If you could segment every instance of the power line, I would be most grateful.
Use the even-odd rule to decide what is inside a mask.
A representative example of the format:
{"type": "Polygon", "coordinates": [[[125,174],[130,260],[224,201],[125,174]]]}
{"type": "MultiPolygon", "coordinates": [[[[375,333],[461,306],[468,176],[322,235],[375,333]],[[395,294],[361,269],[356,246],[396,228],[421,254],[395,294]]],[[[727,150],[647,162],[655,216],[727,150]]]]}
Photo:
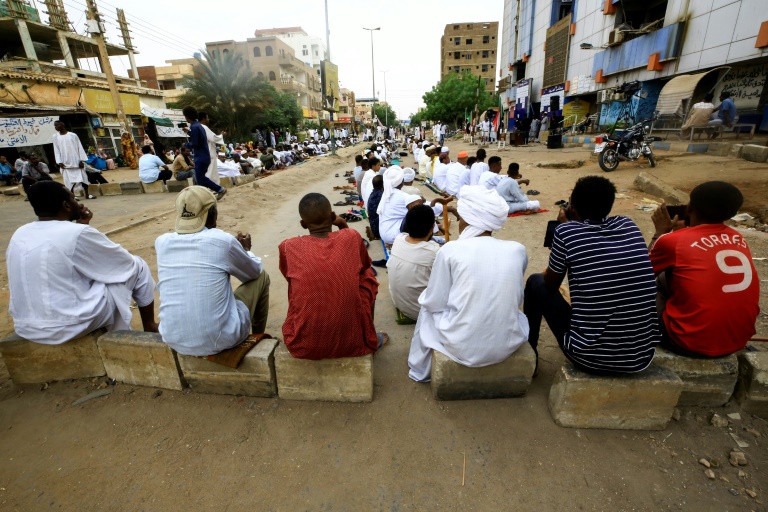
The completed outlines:
{"type": "MultiPolygon", "coordinates": [[[[161,31],[166,32],[166,29],[153,24],[133,14],[126,11],[126,17],[130,16],[133,20],[132,24],[133,23],[146,26],[144,27],[151,30],[157,30],[161,31]]],[[[196,47],[199,45],[189,40],[187,40],[177,35],[171,35],[176,39],[196,47]]],[[[111,7],[116,10],[118,7],[110,3],[103,0],[98,0],[103,4],[111,7]]]]}

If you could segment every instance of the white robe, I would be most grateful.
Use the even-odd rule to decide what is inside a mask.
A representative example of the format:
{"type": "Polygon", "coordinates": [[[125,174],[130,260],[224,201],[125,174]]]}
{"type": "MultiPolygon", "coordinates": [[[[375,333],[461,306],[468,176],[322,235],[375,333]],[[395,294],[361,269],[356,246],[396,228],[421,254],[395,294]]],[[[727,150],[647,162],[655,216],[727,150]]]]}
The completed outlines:
{"type": "Polygon", "coordinates": [[[466,166],[458,162],[453,162],[448,165],[445,183],[445,191],[456,197],[459,195],[461,176],[467,170],[466,166]]]}
{"type": "Polygon", "coordinates": [[[228,161],[222,162],[218,161],[218,175],[226,177],[234,177],[239,176],[242,174],[240,165],[232,161],[228,161]]]}
{"type": "Polygon", "coordinates": [[[503,178],[499,174],[488,171],[482,174],[479,181],[478,185],[483,186],[488,190],[495,189],[499,182],[503,178]]]}
{"type": "Polygon", "coordinates": [[[220,184],[218,169],[218,165],[219,161],[217,157],[218,150],[217,149],[217,145],[224,144],[224,139],[222,135],[217,135],[209,128],[205,125],[202,125],[206,133],[208,142],[208,146],[211,159],[206,175],[209,179],[218,185],[220,184]]]}
{"type": "Polygon", "coordinates": [[[431,350],[437,350],[461,365],[472,367],[480,367],[495,364],[505,360],[527,341],[529,332],[528,320],[519,308],[523,302],[524,276],[527,265],[526,248],[517,242],[499,240],[491,237],[477,237],[447,243],[440,250],[434,263],[427,288],[418,299],[421,306],[408,359],[410,378],[423,383],[431,379],[431,350]],[[494,255],[494,264],[488,265],[488,254],[494,255]]]}
{"type": "Polygon", "coordinates": [[[79,183],[84,184],[89,183],[84,169],[79,168],[80,162],[85,162],[88,158],[77,135],[71,131],[63,135],[57,133],[53,135],[53,142],[56,164],[64,164],[64,168],[57,169],[62,175],[66,189],[72,189],[72,186],[79,183]]]}
{"type": "Polygon", "coordinates": [[[475,162],[471,167],[470,180],[469,185],[478,185],[480,177],[484,172],[489,171],[489,166],[484,162],[475,162]]]}
{"type": "Polygon", "coordinates": [[[363,174],[360,185],[360,190],[362,194],[362,198],[367,208],[367,206],[369,197],[373,190],[372,179],[378,174],[374,171],[370,169],[363,174]]]}
{"type": "Polygon", "coordinates": [[[445,189],[447,178],[447,173],[448,165],[440,162],[436,161],[434,165],[433,172],[433,182],[438,189],[443,190],[445,189]]]}

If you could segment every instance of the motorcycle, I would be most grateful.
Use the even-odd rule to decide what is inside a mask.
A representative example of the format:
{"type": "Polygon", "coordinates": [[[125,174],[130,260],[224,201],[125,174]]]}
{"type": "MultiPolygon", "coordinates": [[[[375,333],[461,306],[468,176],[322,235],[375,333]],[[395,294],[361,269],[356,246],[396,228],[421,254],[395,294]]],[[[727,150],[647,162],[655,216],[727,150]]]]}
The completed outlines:
{"type": "Polygon", "coordinates": [[[647,135],[652,119],[635,125],[625,130],[619,135],[610,135],[604,134],[596,138],[595,154],[598,154],[598,163],[601,169],[606,172],[611,172],[615,170],[621,161],[636,161],[642,157],[647,158],[651,167],[655,167],[656,163],[651,145],[653,142],[662,140],[661,138],[647,135]]]}

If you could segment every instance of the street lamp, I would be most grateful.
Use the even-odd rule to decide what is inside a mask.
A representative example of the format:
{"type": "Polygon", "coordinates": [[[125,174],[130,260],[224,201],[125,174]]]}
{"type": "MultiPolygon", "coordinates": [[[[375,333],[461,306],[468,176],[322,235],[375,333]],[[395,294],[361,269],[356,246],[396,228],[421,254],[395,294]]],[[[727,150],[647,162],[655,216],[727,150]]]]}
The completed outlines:
{"type": "MultiPolygon", "coordinates": [[[[387,93],[386,76],[387,70],[383,70],[385,71],[380,71],[384,74],[384,78],[385,98],[385,103],[387,103],[387,93]]],[[[385,111],[385,124],[388,125],[388,107],[385,111]]]]}
{"type": "Polygon", "coordinates": [[[379,31],[382,29],[379,27],[375,28],[362,28],[370,32],[371,45],[371,55],[372,69],[373,99],[373,104],[375,109],[376,98],[375,77],[374,50],[373,41],[373,31],[379,31]]]}

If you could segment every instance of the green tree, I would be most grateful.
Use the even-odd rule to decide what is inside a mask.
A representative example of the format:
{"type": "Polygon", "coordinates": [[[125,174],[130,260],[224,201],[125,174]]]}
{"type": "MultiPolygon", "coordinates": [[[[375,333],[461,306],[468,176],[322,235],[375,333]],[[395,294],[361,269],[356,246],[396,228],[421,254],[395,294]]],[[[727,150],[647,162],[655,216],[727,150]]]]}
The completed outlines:
{"type": "Polygon", "coordinates": [[[421,112],[421,120],[439,121],[450,123],[454,125],[458,123],[463,124],[465,112],[469,118],[475,109],[476,97],[480,114],[488,108],[498,104],[497,98],[488,93],[482,80],[468,72],[461,74],[451,74],[441,81],[429,91],[424,94],[422,98],[426,105],[425,111],[421,112]],[[479,97],[477,94],[479,86],[479,97]]]}
{"type": "Polygon", "coordinates": [[[303,112],[296,99],[294,93],[274,91],[271,107],[261,111],[257,116],[254,127],[261,128],[290,128],[293,132],[303,119],[303,112]]]}
{"type": "Polygon", "coordinates": [[[382,125],[389,126],[397,126],[398,124],[397,115],[392,108],[388,105],[376,104],[374,111],[379,120],[382,125]]]}
{"type": "MultiPolygon", "coordinates": [[[[243,65],[242,57],[228,52],[214,58],[204,51],[202,56],[198,56],[195,76],[185,78],[183,85],[187,90],[178,100],[179,105],[190,105],[207,112],[212,121],[218,129],[226,130],[230,137],[243,140],[249,139],[251,130],[258,125],[265,111],[276,109],[281,112],[286,109],[285,102],[271,84],[262,79],[258,79],[243,65]]],[[[276,128],[284,125],[271,124],[276,128]]]]}

